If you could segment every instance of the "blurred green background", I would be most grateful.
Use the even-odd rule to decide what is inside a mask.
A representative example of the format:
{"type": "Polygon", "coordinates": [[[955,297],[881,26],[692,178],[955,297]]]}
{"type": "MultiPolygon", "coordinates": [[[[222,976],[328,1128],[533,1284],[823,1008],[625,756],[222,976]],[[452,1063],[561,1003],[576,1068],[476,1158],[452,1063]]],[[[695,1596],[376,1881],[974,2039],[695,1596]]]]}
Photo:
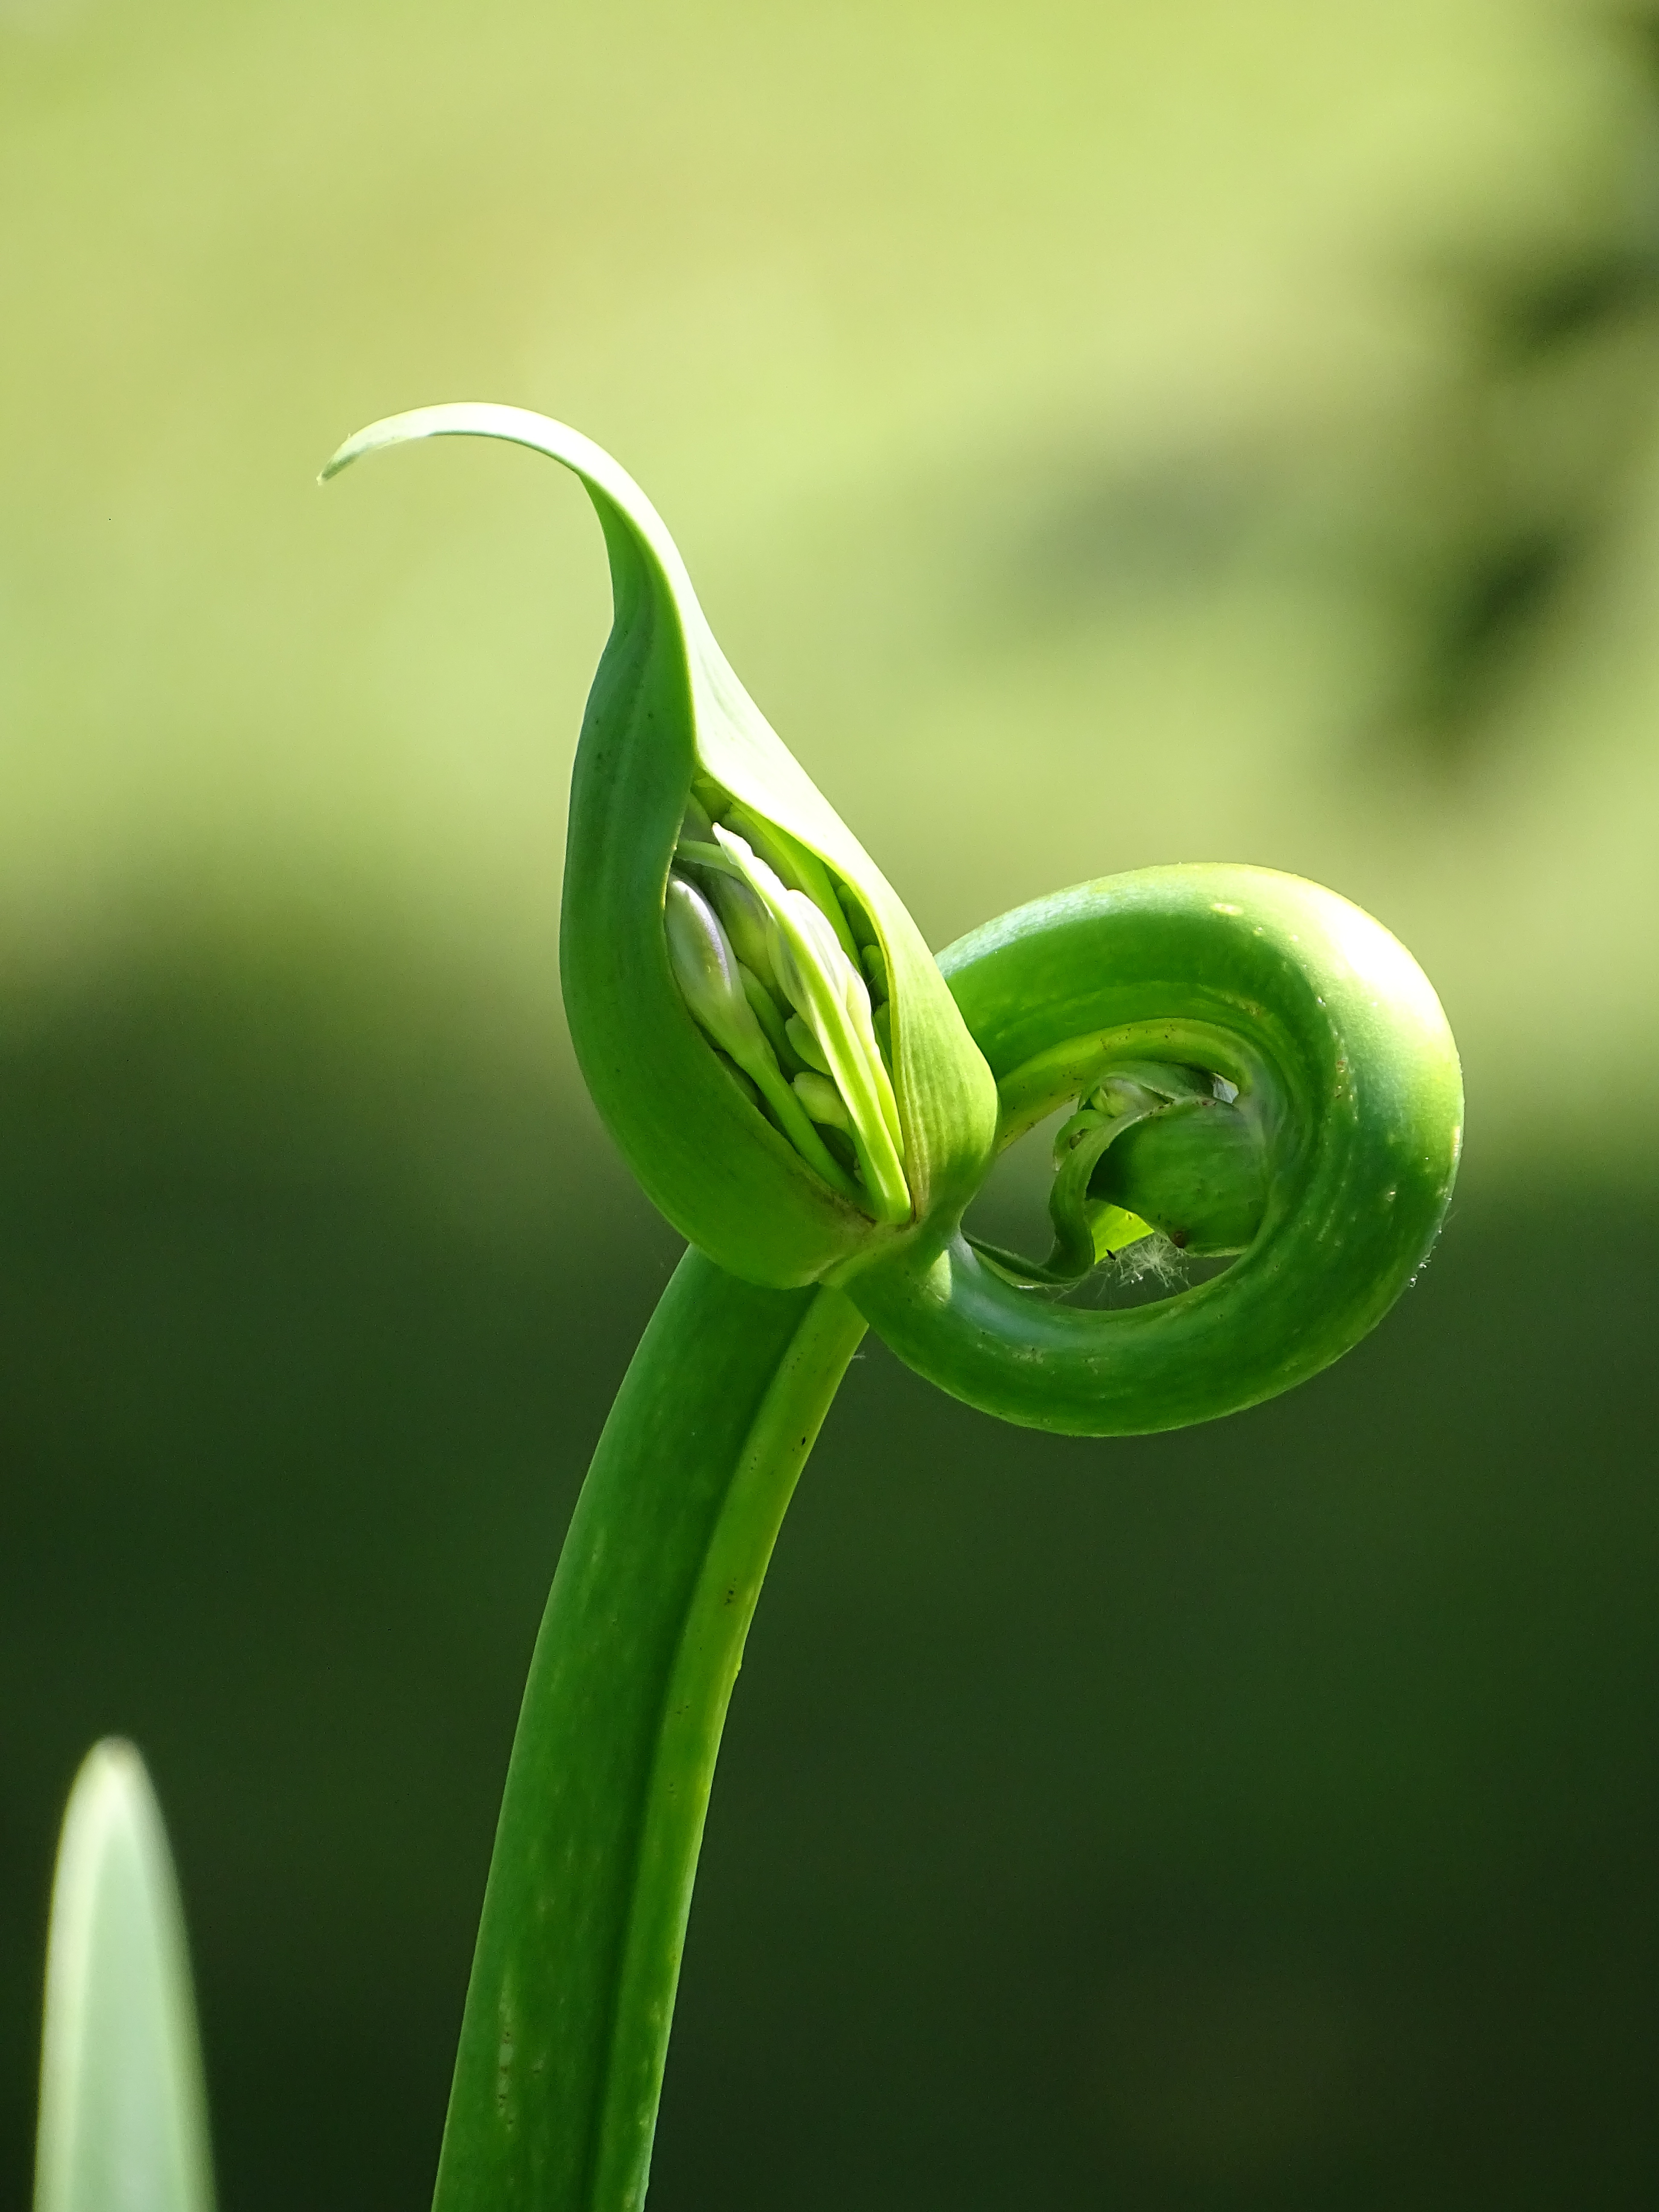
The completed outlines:
{"type": "Polygon", "coordinates": [[[1066,880],[1161,860],[1246,859],[1325,879],[1382,916],[1436,979],[1467,1054],[1471,1149],[1440,1255],[1378,1335],[1302,1394],[1206,1431],[1111,1447],[1018,1436],[939,1400],[874,1346],[856,1364],[787,1528],[733,1709],[694,1918],[652,2191],[659,2212],[1082,2203],[1151,2212],[1650,2206],[1659,2194],[1659,1495],[1653,1478],[1659,1079],[1659,15],[1522,0],[1221,0],[562,6],[0,0],[0,2205],[27,2202],[38,1979],[55,1820],[84,1745],[114,1729],[143,1745],[173,1822],[198,1960],[226,2212],[424,2204],[515,1699],[564,1521],[606,1405],[676,1251],[607,1149],[570,1065],[555,981],[563,786],[609,608],[597,528],[574,485],[522,454],[447,445],[313,484],[337,440],[369,416],[439,398],[488,397],[558,413],[616,451],[665,514],[734,665],[939,943],[1066,880]]]}

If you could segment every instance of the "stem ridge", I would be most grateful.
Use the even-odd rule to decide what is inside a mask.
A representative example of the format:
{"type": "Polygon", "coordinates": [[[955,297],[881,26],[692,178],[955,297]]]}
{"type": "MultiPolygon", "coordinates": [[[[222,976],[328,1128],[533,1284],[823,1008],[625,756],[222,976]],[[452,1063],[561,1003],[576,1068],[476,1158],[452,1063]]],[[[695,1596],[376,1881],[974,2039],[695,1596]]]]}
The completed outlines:
{"type": "Polygon", "coordinates": [[[713,1769],[749,1626],[785,1508],[865,1323],[836,1291],[772,1291],[738,1282],[694,1249],[684,1255],[641,1342],[605,1426],[563,1547],[530,1670],[503,1798],[440,2161],[434,2212],[635,2212],[644,2198],[666,2046],[713,1769]]]}

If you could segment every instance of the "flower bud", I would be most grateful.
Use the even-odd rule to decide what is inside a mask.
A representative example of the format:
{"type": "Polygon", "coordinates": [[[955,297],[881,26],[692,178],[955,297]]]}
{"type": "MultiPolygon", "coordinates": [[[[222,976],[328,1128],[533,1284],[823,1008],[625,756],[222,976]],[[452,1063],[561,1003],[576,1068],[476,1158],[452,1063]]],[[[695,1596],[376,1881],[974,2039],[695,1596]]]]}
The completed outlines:
{"type": "Polygon", "coordinates": [[[793,1087],[813,1122],[852,1133],[852,1117],[838,1089],[828,1076],[807,1068],[795,1077],[793,1087]]]}
{"type": "Polygon", "coordinates": [[[675,977],[690,1010],[712,1038],[739,1064],[766,1042],[740,978],[740,966],[711,907],[684,878],[671,874],[665,899],[665,931],[675,977]]]}
{"type": "Polygon", "coordinates": [[[604,530],[616,619],[588,702],[574,770],[561,931],[561,971],[574,1045],[596,1108],[647,1193],[681,1231],[733,1274],[776,1287],[843,1279],[900,1239],[944,1233],[978,1186],[995,1144],[996,1085],[913,920],[867,854],[782,745],[730,667],[708,626],[676,546],[641,489],[600,449],[568,428],[515,408],[465,405],[420,410],[372,426],[339,450],[325,475],[373,449],[435,434],[487,434],[530,447],[569,467],[585,484],[604,530]],[[804,1024],[829,1068],[808,1070],[832,1085],[848,1124],[815,1123],[783,1070],[797,1054],[778,1034],[793,1014],[804,1024]],[[731,1079],[733,1066],[756,1086],[761,1104],[731,1079]],[[885,985],[873,1006],[866,975],[885,985]]]}
{"type": "Polygon", "coordinates": [[[811,1115],[780,1072],[777,1058],[758,1020],[738,963],[711,908],[691,884],[676,874],[670,877],[665,906],[665,931],[675,976],[690,1013],[756,1087],[783,1134],[822,1178],[855,1203],[858,1191],[822,1142],[811,1123],[832,1117],[811,1115]]]}
{"type": "Polygon", "coordinates": [[[910,1217],[910,1196],[902,1166],[903,1137],[892,1086],[872,1026],[869,990],[845,951],[830,918],[805,891],[788,889],[745,841],[717,823],[714,836],[766,912],[773,968],[793,1006],[803,1032],[798,1048],[833,1081],[845,1108],[865,1190],[878,1220],[903,1223],[910,1217]]]}

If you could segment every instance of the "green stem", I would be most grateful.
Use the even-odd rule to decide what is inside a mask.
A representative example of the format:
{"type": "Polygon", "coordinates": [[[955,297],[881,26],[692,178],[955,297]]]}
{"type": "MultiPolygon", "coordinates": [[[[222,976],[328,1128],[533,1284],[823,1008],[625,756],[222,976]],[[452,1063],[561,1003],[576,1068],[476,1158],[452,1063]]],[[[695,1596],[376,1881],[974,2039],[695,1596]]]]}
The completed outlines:
{"type": "Polygon", "coordinates": [[[624,1379],[572,1519],[532,1663],[503,1798],[441,2158],[434,2212],[635,2212],[643,2200],[690,1897],[720,1737],[759,1589],[794,1485],[866,1324],[836,1291],[763,1291],[735,1280],[694,1249],[678,1267],[624,1379]]]}

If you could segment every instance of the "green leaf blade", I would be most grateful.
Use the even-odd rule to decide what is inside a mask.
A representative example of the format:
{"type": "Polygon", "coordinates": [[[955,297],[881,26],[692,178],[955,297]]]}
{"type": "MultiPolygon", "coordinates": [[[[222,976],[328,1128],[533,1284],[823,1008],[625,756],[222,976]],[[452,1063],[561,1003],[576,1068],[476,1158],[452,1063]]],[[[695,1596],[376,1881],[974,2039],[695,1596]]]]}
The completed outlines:
{"type": "Polygon", "coordinates": [[[112,1738],[93,1747],[77,1775],[66,1812],[55,1876],[48,1951],[34,2212],[213,2212],[213,2191],[205,2096],[183,1917],[164,1826],[143,1761],[132,1746],[112,1738]]]}

